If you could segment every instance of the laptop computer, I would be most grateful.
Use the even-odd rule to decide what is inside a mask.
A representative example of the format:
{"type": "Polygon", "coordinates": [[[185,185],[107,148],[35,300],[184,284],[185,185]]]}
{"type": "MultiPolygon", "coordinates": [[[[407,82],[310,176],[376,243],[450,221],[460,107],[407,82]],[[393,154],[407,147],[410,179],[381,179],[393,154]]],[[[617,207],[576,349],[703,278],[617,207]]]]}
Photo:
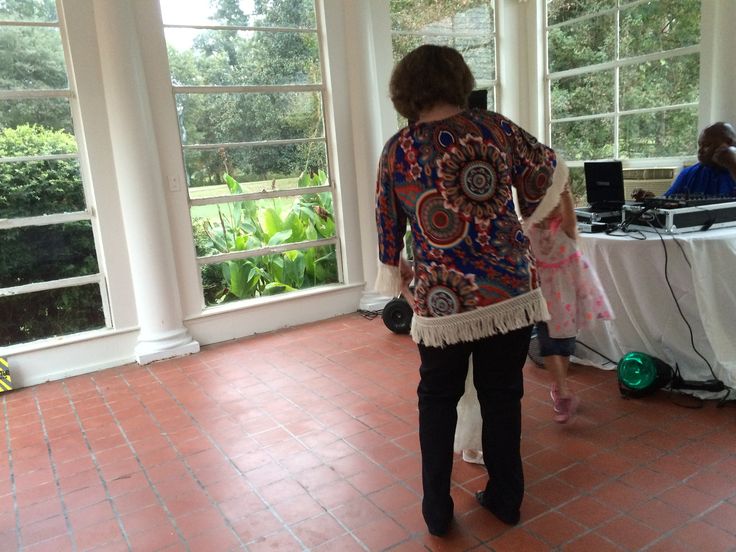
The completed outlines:
{"type": "Polygon", "coordinates": [[[623,172],[621,161],[584,162],[584,169],[587,198],[590,211],[597,212],[620,211],[625,203],[623,172]]]}

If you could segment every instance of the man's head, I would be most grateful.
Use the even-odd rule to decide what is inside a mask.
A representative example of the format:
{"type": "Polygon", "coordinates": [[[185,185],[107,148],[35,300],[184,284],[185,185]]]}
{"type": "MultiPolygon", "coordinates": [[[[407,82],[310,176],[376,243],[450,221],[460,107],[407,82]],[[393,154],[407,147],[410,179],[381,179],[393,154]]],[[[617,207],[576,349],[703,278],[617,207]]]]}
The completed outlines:
{"type": "Polygon", "coordinates": [[[422,45],[407,54],[394,68],[389,85],[389,93],[395,109],[410,121],[417,120],[421,112],[440,104],[446,103],[460,107],[466,107],[468,97],[475,84],[473,75],[459,51],[449,47],[434,45],[422,45]]]}
{"type": "Polygon", "coordinates": [[[731,124],[723,122],[717,122],[705,128],[701,133],[698,140],[698,159],[702,164],[714,166],[718,165],[713,161],[713,155],[717,148],[724,144],[729,145],[736,146],[736,131],[731,124]]]}

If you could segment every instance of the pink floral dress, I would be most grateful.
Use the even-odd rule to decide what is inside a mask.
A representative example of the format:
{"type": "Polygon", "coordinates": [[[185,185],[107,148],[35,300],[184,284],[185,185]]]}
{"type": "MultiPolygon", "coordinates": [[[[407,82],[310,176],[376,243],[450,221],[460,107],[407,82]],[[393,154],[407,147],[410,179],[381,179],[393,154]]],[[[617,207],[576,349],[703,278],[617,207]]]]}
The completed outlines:
{"type": "Polygon", "coordinates": [[[546,300],[551,319],[547,321],[550,337],[555,338],[568,338],[577,336],[579,330],[586,327],[596,320],[605,320],[613,318],[610,305],[596,272],[577,247],[576,241],[568,236],[561,227],[561,220],[558,216],[529,227],[527,232],[537,264],[543,294],[546,300]]]}

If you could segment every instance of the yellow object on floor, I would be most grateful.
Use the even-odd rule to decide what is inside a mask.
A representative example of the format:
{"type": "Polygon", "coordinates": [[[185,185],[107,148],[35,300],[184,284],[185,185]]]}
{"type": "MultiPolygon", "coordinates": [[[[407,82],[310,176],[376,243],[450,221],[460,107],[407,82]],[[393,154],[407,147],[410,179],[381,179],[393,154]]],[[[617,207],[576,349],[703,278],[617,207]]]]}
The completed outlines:
{"type": "Polygon", "coordinates": [[[9,364],[6,359],[0,357],[0,392],[8,391],[13,389],[12,384],[9,367],[9,364]]]}

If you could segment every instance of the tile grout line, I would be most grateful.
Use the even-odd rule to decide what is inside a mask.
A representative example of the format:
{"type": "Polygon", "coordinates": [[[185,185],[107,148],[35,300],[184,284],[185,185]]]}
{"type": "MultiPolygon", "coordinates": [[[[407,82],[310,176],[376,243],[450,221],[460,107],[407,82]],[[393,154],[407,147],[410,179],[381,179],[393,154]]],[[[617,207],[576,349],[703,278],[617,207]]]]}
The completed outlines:
{"type": "Polygon", "coordinates": [[[74,402],[72,394],[67,385],[66,382],[62,381],[62,387],[79,426],[86,447],[106,496],[105,500],[109,502],[122,536],[128,549],[132,550],[129,538],[122,521],[120,514],[110,493],[107,483],[103,474],[96,455],[89,442],[85,428],[74,402]]]}
{"type": "MultiPolygon", "coordinates": [[[[295,540],[301,545],[303,550],[309,549],[275,509],[271,505],[254,485],[233,461],[228,454],[225,453],[213,437],[202,426],[199,422],[189,411],[186,407],[171,391],[165,383],[149,368],[147,368],[148,373],[157,381],[171,398],[179,407],[183,412],[201,432],[213,446],[227,461],[244,480],[259,499],[266,505],[268,510],[272,514],[295,540]]],[[[213,369],[208,366],[208,371],[213,369]]],[[[243,544],[247,547],[247,543],[243,544]]]]}
{"type": "MultiPolygon", "coordinates": [[[[222,510],[216,502],[211,496],[206,486],[200,481],[184,456],[175,445],[169,436],[167,431],[164,431],[157,417],[148,407],[144,400],[141,399],[140,395],[125,377],[122,373],[121,378],[143,409],[153,421],[161,434],[172,449],[176,451],[176,457],[185,467],[187,472],[192,478],[204,493],[211,505],[216,508],[221,517],[241,546],[246,546],[245,542],[241,538],[228,518],[223,514],[222,510]]],[[[142,463],[136,454],[136,459],[143,468],[142,463]]],[[[173,518],[167,508],[167,515],[173,518]]],[[[150,486],[154,487],[152,481],[150,486]]]]}
{"type": "Polygon", "coordinates": [[[13,450],[11,440],[11,435],[7,405],[7,397],[3,394],[3,409],[5,426],[7,453],[8,451],[9,481],[11,485],[11,489],[15,522],[17,542],[18,550],[22,549],[22,537],[19,507],[17,497],[13,458],[13,450]]]}
{"type": "MultiPolygon", "coordinates": [[[[73,529],[69,515],[68,508],[64,499],[61,487],[59,476],[54,458],[52,453],[52,449],[48,434],[44,417],[37,395],[37,392],[34,388],[33,398],[39,418],[44,439],[57,493],[59,499],[61,504],[65,525],[69,536],[73,536],[73,529]]],[[[74,539],[72,539],[72,550],[77,551],[77,545],[74,539]]]]}
{"type": "MultiPolygon", "coordinates": [[[[329,432],[352,449],[356,453],[360,454],[365,459],[376,467],[381,469],[394,480],[394,483],[399,484],[410,492],[414,493],[414,489],[403,481],[394,477],[394,475],[381,463],[368,456],[361,450],[357,448],[345,438],[335,434],[327,428],[325,430],[329,432]]],[[[317,417],[307,411],[288,396],[285,395],[265,381],[260,382],[271,390],[270,391],[277,395],[290,404],[306,414],[313,420],[317,422],[322,423],[317,417]]],[[[321,401],[327,401],[331,406],[347,414],[350,418],[363,425],[366,431],[370,431],[375,432],[375,428],[371,427],[358,417],[345,411],[344,407],[334,403],[329,397],[324,397],[315,392],[321,401]]],[[[347,526],[333,515],[330,511],[322,507],[325,513],[329,514],[332,519],[342,527],[344,528],[346,533],[352,536],[358,544],[368,550],[365,544],[355,533],[353,529],[347,526]]],[[[356,489],[359,493],[364,498],[381,510],[383,514],[403,528],[409,530],[391,512],[385,511],[378,506],[369,498],[369,494],[364,493],[356,489]]],[[[265,413],[282,429],[307,450],[312,450],[299,437],[287,429],[284,425],[273,418],[270,413],[265,413]]],[[[289,379],[295,384],[299,385],[303,383],[297,380],[269,360],[268,363],[283,376],[289,379]]],[[[386,413],[392,418],[399,421],[403,421],[400,417],[390,412],[386,413]]],[[[311,496],[309,490],[297,481],[295,482],[311,496]]],[[[342,478],[347,484],[354,488],[352,484],[344,478],[342,478]]],[[[344,385],[336,380],[330,375],[331,380],[344,385]]],[[[361,396],[365,400],[376,404],[365,397],[361,396]]],[[[387,442],[393,442],[393,439],[389,440],[386,436],[387,442]]],[[[324,358],[328,358],[318,353],[315,353],[324,358]]],[[[308,367],[300,361],[298,362],[303,366],[308,367]]],[[[407,538],[411,541],[411,533],[407,538]]],[[[211,365],[209,369],[215,369],[211,365]]],[[[347,387],[345,391],[351,391],[347,387]]],[[[386,410],[382,407],[380,407],[382,411],[386,410]]],[[[247,396],[242,398],[247,400],[247,396]]]]}
{"type": "MultiPolygon", "coordinates": [[[[156,497],[157,500],[171,522],[178,537],[187,550],[190,549],[187,540],[184,536],[176,521],[149,475],[146,467],[140,459],[136,451],[128,437],[124,429],[120,424],[106,397],[102,391],[93,374],[90,379],[109,414],[112,416],[115,426],[119,431],[141,470],[149,487],[156,497]]],[[[126,532],[125,536],[130,550],[133,550],[126,532]]],[[[121,517],[120,524],[124,527],[121,517]]]]}

